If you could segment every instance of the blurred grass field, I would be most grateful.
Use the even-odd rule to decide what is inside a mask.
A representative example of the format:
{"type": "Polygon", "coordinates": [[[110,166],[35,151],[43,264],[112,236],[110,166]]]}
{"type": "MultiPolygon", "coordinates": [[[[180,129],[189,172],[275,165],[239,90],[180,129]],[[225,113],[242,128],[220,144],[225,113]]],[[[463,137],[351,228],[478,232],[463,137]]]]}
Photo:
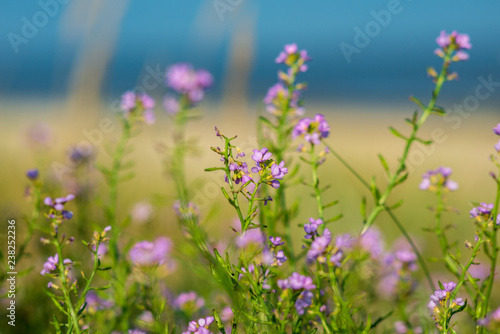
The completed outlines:
{"type": "MultiPolygon", "coordinates": [[[[474,227],[468,213],[472,205],[471,201],[493,202],[494,184],[488,174],[492,169],[488,156],[492,153],[495,138],[490,129],[498,122],[498,117],[494,112],[478,111],[455,129],[438,116],[432,117],[422,130],[421,138],[428,139],[434,129],[442,129],[446,140],[427,149],[424,159],[412,166],[409,179],[391,195],[389,202],[393,204],[404,198],[404,205],[395,211],[427,258],[440,255],[435,235],[422,232],[422,228],[433,226],[433,215],[427,208],[435,202],[434,194],[417,189],[423,172],[445,165],[453,168],[452,179],[459,183],[459,190],[449,195],[449,204],[458,209],[459,214],[447,214],[443,221],[456,227],[449,232],[451,240],[456,240],[462,252],[466,252],[463,242],[473,239],[474,227]]],[[[52,166],[54,162],[65,163],[69,147],[87,139],[82,132],[99,128],[99,122],[104,118],[112,118],[116,125],[115,130],[102,136],[103,143],[93,148],[97,162],[107,164],[110,160],[104,150],[117,142],[120,132],[118,123],[111,112],[92,113],[82,110],[80,114],[65,112],[65,106],[56,104],[48,106],[14,104],[1,106],[2,121],[0,128],[4,140],[0,141],[0,151],[2,158],[0,208],[4,222],[7,218],[16,219],[18,238],[24,234],[23,216],[30,213],[30,204],[24,199],[24,188],[29,184],[24,172],[31,168],[39,168],[43,179],[51,191],[50,196],[61,196],[66,194],[63,183],[55,177],[52,166]],[[31,125],[43,122],[52,129],[51,146],[41,151],[27,145],[26,134],[31,125]]],[[[181,274],[190,272],[190,264],[182,263],[185,240],[178,226],[172,205],[176,199],[173,194],[173,184],[164,170],[165,155],[160,152],[170,144],[172,126],[166,114],[159,112],[157,124],[142,127],[139,135],[132,139],[133,152],[127,160],[134,160],[135,178],[119,186],[119,218],[124,219],[138,201],[148,201],[154,204],[153,220],[144,224],[130,224],[123,237],[124,241],[152,240],[160,235],[169,236],[174,242],[180,272],[168,277],[168,286],[177,291],[185,291],[201,288],[204,280],[201,276],[181,274]]],[[[203,169],[220,164],[218,158],[208,147],[221,145],[214,132],[215,124],[227,135],[238,135],[238,144],[248,153],[257,146],[255,106],[228,111],[216,105],[200,105],[203,118],[189,124],[187,132],[198,148],[186,161],[187,176],[195,195],[194,199],[200,207],[203,225],[213,239],[226,243],[235,235],[230,229],[236,216],[219,191],[223,181],[221,175],[204,173],[203,169]]],[[[376,153],[382,153],[393,168],[403,149],[403,141],[394,137],[387,128],[393,126],[402,131],[408,129],[403,120],[411,114],[411,110],[356,110],[343,107],[318,105],[306,108],[306,114],[324,113],[332,129],[328,142],[367,180],[374,174],[380,187],[384,188],[385,178],[376,153]]],[[[326,162],[320,169],[320,183],[332,185],[326,195],[325,202],[340,200],[338,205],[325,211],[328,218],[342,213],[343,218],[330,226],[334,234],[345,232],[359,233],[362,222],[359,208],[362,196],[366,196],[371,208],[370,195],[361,185],[332,155],[328,155],[326,162]]],[[[19,283],[19,303],[46,283],[39,272],[47,252],[39,242],[40,234],[35,234],[29,246],[30,256],[19,263],[19,270],[33,268],[19,283]]],[[[295,225],[306,222],[315,205],[305,186],[298,184],[290,188],[289,203],[299,200],[301,211],[294,221],[294,249],[299,252],[304,231],[295,225]]],[[[92,231],[93,226],[104,226],[102,209],[96,204],[88,212],[92,226],[77,227],[77,219],[68,223],[69,231],[92,231]]],[[[402,235],[385,214],[375,224],[382,230],[388,247],[402,235]]],[[[91,181],[96,187],[93,196],[95,203],[106,200],[107,188],[102,177],[94,169],[91,181]]],[[[33,305],[23,305],[21,316],[43,319],[45,310],[36,310],[33,305]]],[[[444,277],[444,267],[440,264],[430,263],[436,277],[444,277]]],[[[298,153],[290,152],[287,164],[299,163],[298,153]]],[[[301,174],[307,181],[310,176],[306,167],[302,165],[301,174]]],[[[90,239],[90,234],[76,238],[90,239]]]]}

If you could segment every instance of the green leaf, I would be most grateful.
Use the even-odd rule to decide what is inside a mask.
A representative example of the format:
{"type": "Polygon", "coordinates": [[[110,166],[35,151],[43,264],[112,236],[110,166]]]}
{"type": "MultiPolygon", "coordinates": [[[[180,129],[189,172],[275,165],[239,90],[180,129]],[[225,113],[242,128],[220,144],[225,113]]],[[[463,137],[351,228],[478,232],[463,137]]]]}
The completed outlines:
{"type": "Polygon", "coordinates": [[[410,95],[409,100],[414,102],[415,103],[423,110],[427,109],[426,108],[423,104],[418,98],[411,96],[410,95]]]}
{"type": "Polygon", "coordinates": [[[376,201],[377,203],[380,198],[380,193],[376,185],[375,177],[373,176],[371,180],[371,182],[370,189],[372,194],[375,199],[375,203],[376,201]]]}
{"type": "Polygon", "coordinates": [[[324,209],[334,206],[340,202],[337,200],[334,201],[329,203],[325,205],[323,205],[323,207],[324,209]]]}
{"type": "Polygon", "coordinates": [[[363,196],[360,207],[361,216],[363,217],[363,221],[367,221],[366,208],[367,201],[365,196],[363,196]]]}
{"type": "Polygon", "coordinates": [[[220,167],[213,167],[211,168],[207,168],[203,171],[208,172],[210,172],[220,170],[224,170],[224,168],[220,167]]]}
{"type": "Polygon", "coordinates": [[[268,126],[273,129],[276,129],[276,125],[275,127],[271,122],[271,121],[266,118],[262,116],[259,116],[258,119],[260,121],[268,126]]]}
{"type": "Polygon", "coordinates": [[[384,169],[387,173],[388,175],[389,173],[389,167],[387,162],[384,157],[380,154],[378,154],[378,157],[384,169]]]}
{"type": "Polygon", "coordinates": [[[445,109],[438,106],[434,106],[436,107],[432,108],[431,112],[438,115],[443,116],[446,114],[446,111],[444,110],[445,109]]]}
{"type": "Polygon", "coordinates": [[[393,127],[389,127],[389,129],[394,136],[395,134],[395,136],[405,140],[408,140],[408,138],[407,138],[399,132],[394,128],[393,127]]]}
{"type": "Polygon", "coordinates": [[[432,144],[434,142],[431,140],[424,140],[419,138],[415,138],[416,141],[421,143],[427,146],[432,144]]]}
{"type": "Polygon", "coordinates": [[[214,308],[213,310],[212,310],[215,321],[220,332],[220,333],[225,334],[226,334],[224,327],[224,325],[220,317],[214,308]]]}

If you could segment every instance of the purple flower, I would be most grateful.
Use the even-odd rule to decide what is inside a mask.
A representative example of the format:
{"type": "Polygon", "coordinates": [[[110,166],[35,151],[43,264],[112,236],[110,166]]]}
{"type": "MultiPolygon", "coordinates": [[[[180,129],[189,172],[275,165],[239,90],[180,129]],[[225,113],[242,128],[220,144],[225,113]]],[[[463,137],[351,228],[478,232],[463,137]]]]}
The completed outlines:
{"type": "Polygon", "coordinates": [[[167,257],[172,245],[170,239],[163,237],[158,237],[154,242],[144,241],[135,244],[132,248],[129,253],[130,258],[132,262],[135,266],[143,267],[159,265],[163,264],[167,261],[167,257]]]}
{"type": "Polygon", "coordinates": [[[278,280],[277,285],[282,289],[286,289],[290,288],[294,290],[299,290],[303,289],[308,290],[312,290],[316,288],[316,285],[313,284],[313,281],[311,277],[300,275],[299,273],[295,272],[291,274],[291,276],[284,280],[278,280]]]}
{"type": "Polygon", "coordinates": [[[340,267],[342,264],[343,255],[344,255],[342,251],[340,250],[337,251],[337,252],[330,257],[330,262],[334,264],[335,266],[340,267]]]}
{"type": "Polygon", "coordinates": [[[450,39],[448,34],[443,30],[442,30],[440,34],[436,39],[436,43],[442,48],[443,48],[447,47],[450,43],[450,39]]]}
{"type": "Polygon", "coordinates": [[[396,333],[399,334],[404,334],[408,333],[408,329],[406,325],[403,321],[398,321],[394,323],[394,328],[396,333]]]}
{"type": "Polygon", "coordinates": [[[328,246],[331,240],[331,235],[330,231],[326,228],[325,229],[322,236],[321,237],[317,237],[311,244],[309,251],[307,253],[307,262],[310,263],[314,262],[326,249],[328,246]]]}
{"type": "Polygon", "coordinates": [[[456,43],[460,50],[461,49],[471,49],[470,38],[468,34],[459,34],[455,32],[453,32],[455,35],[455,39],[456,43]]]}
{"type": "Polygon", "coordinates": [[[150,220],[152,215],[153,209],[152,205],[150,203],[146,202],[137,202],[132,209],[131,216],[133,221],[137,223],[142,224],[150,220]]]}
{"type": "Polygon", "coordinates": [[[496,146],[494,146],[497,152],[500,153],[500,141],[496,144],[494,145],[496,146]]]}
{"type": "Polygon", "coordinates": [[[449,178],[452,173],[452,169],[448,167],[440,167],[435,170],[429,170],[422,175],[422,181],[418,187],[422,190],[427,190],[436,191],[436,188],[441,187],[445,188],[449,191],[454,191],[458,189],[458,184],[454,181],[449,178]]]}
{"type": "Polygon", "coordinates": [[[96,292],[91,290],[86,294],[85,299],[85,300],[87,304],[87,308],[91,310],[93,312],[109,308],[113,306],[113,304],[111,301],[103,299],[98,296],[96,292]]]}
{"type": "Polygon", "coordinates": [[[444,290],[447,292],[451,292],[455,289],[456,285],[457,284],[452,281],[451,281],[447,283],[443,283],[444,290]]]}
{"type": "Polygon", "coordinates": [[[173,206],[177,216],[181,219],[185,219],[188,220],[193,218],[199,216],[200,212],[199,207],[195,204],[193,202],[189,202],[185,204],[182,204],[181,201],[176,201],[173,206]]]}
{"type": "Polygon", "coordinates": [[[314,218],[309,218],[309,223],[305,224],[304,225],[304,230],[306,233],[305,237],[306,239],[310,239],[317,234],[317,230],[318,226],[323,224],[323,221],[320,219],[315,220],[314,218]]]}
{"type": "Polygon", "coordinates": [[[31,180],[33,180],[33,181],[37,179],[39,175],[39,173],[38,169],[31,169],[26,172],[26,176],[31,180]]]}
{"type": "Polygon", "coordinates": [[[283,178],[288,172],[288,168],[284,167],[284,161],[280,161],[282,162],[278,165],[279,164],[274,164],[271,166],[271,170],[272,176],[276,179],[283,179],[283,178]]]}
{"type": "Polygon", "coordinates": [[[297,44],[293,43],[294,44],[289,44],[284,46],[284,51],[280,52],[277,58],[275,59],[276,63],[284,63],[289,66],[296,66],[301,73],[307,71],[307,66],[305,63],[310,60],[306,50],[299,51],[297,44]]]}
{"type": "Polygon", "coordinates": [[[272,155],[268,150],[267,148],[262,148],[259,152],[258,148],[253,150],[254,154],[252,155],[252,159],[257,163],[262,163],[270,159],[272,155]]]}
{"type": "Polygon", "coordinates": [[[189,322],[188,327],[188,331],[181,333],[184,334],[189,334],[193,333],[202,334],[211,334],[211,333],[208,329],[209,325],[213,323],[215,319],[211,316],[209,316],[205,318],[201,318],[197,321],[198,322],[194,321],[189,322]]]}
{"type": "Polygon", "coordinates": [[[152,124],[155,122],[155,118],[153,110],[155,103],[154,99],[147,94],[138,92],[136,93],[132,91],[126,91],[122,96],[120,107],[124,112],[126,117],[130,117],[134,113],[138,112],[137,116],[141,116],[144,121],[148,124],[152,124]]]}
{"type": "Polygon", "coordinates": [[[313,292],[309,291],[303,291],[296,300],[295,305],[296,310],[299,315],[303,315],[305,312],[305,308],[306,308],[312,305],[313,292]]]}
{"type": "Polygon", "coordinates": [[[297,137],[302,136],[307,141],[315,145],[319,145],[321,139],[326,138],[329,136],[330,127],[322,114],[316,114],[314,118],[304,118],[300,120],[294,128],[292,132],[292,138],[294,139],[297,137]]]}
{"type": "Polygon", "coordinates": [[[463,298],[456,298],[456,299],[452,301],[452,303],[457,305],[459,306],[463,306],[465,304],[463,300],[463,298]]]}
{"type": "Polygon", "coordinates": [[[203,307],[205,303],[204,299],[198,296],[195,292],[191,291],[192,292],[183,293],[179,294],[179,295],[174,301],[174,306],[178,309],[183,310],[187,310],[191,313],[193,313],[197,311],[203,307]]]}
{"type": "Polygon", "coordinates": [[[59,258],[58,254],[56,254],[52,257],[53,256],[48,257],[47,261],[44,263],[43,268],[45,268],[41,271],[41,275],[44,275],[49,274],[56,270],[59,263],[59,258]]]}
{"type": "Polygon", "coordinates": [[[382,237],[380,231],[372,227],[366,233],[361,236],[360,241],[360,247],[371,254],[371,257],[375,259],[381,255],[383,251],[383,242],[382,237]]]}
{"type": "Polygon", "coordinates": [[[130,329],[132,330],[128,330],[128,334],[147,334],[147,333],[141,330],[137,329],[130,329]]]}
{"type": "Polygon", "coordinates": [[[478,218],[489,219],[491,215],[494,208],[494,204],[480,203],[479,207],[474,207],[470,212],[470,217],[473,218],[478,218]]]}
{"type": "Polygon", "coordinates": [[[345,234],[343,234],[336,237],[335,246],[340,249],[349,249],[353,247],[356,241],[356,239],[351,235],[347,233],[345,234]]]}
{"type": "Polygon", "coordinates": [[[195,71],[191,65],[183,63],[179,63],[169,67],[166,74],[166,85],[180,94],[182,94],[187,97],[190,103],[195,104],[201,101],[204,96],[204,90],[211,86],[213,82],[213,77],[207,70],[201,70],[195,71]]]}
{"type": "Polygon", "coordinates": [[[269,237],[270,240],[273,246],[275,246],[275,247],[283,245],[286,242],[282,241],[282,238],[280,237],[271,237],[273,236],[269,237]]]}
{"type": "Polygon", "coordinates": [[[170,96],[166,96],[163,101],[163,106],[165,110],[166,111],[170,114],[174,115],[178,113],[180,109],[180,105],[178,100],[175,98],[170,96]]]}
{"type": "Polygon", "coordinates": [[[495,134],[500,136],[500,123],[498,124],[497,125],[497,126],[493,128],[493,131],[495,134]]]}
{"type": "Polygon", "coordinates": [[[265,241],[265,237],[263,233],[262,233],[260,229],[252,229],[248,230],[239,236],[236,240],[236,245],[240,248],[244,248],[251,244],[255,244],[259,246],[259,247],[262,246],[265,241]]]}

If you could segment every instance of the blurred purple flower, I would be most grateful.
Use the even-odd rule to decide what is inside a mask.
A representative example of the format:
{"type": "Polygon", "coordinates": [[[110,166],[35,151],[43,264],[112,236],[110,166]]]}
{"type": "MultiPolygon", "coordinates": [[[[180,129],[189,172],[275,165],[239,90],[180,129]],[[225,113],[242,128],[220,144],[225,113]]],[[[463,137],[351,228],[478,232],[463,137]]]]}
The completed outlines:
{"type": "Polygon", "coordinates": [[[107,309],[113,306],[113,304],[111,301],[103,299],[98,296],[96,292],[91,290],[87,293],[85,297],[85,301],[87,304],[87,309],[88,309],[92,312],[94,312],[100,310],[107,309]]]}
{"type": "Polygon", "coordinates": [[[282,289],[286,289],[290,288],[294,290],[299,290],[303,289],[308,290],[312,290],[316,288],[316,285],[313,284],[313,281],[311,277],[300,275],[299,273],[295,272],[285,280],[278,280],[277,282],[278,286],[282,289]]]}
{"type": "Polygon", "coordinates": [[[159,265],[163,264],[167,261],[168,255],[172,245],[171,240],[165,237],[158,237],[154,242],[144,241],[135,244],[129,252],[129,256],[132,262],[136,266],[143,267],[159,265]]]}
{"type": "Polygon", "coordinates": [[[198,322],[194,321],[189,322],[188,327],[188,331],[183,332],[182,334],[189,334],[193,333],[202,334],[211,334],[211,333],[208,329],[208,327],[215,321],[214,317],[210,316],[209,316],[205,318],[201,318],[197,321],[198,322]]]}
{"type": "Polygon", "coordinates": [[[239,236],[238,236],[236,240],[236,244],[238,248],[243,248],[247,247],[252,244],[254,244],[260,247],[264,244],[265,240],[265,237],[261,230],[256,228],[257,229],[252,229],[248,230],[239,236]]]}
{"type": "Polygon", "coordinates": [[[153,208],[151,204],[147,202],[137,202],[132,209],[131,216],[133,221],[137,223],[142,224],[150,220],[152,214],[153,208]]]}
{"type": "Polygon", "coordinates": [[[500,136],[500,123],[498,124],[497,125],[497,126],[493,128],[493,131],[495,134],[500,136]]]}
{"type": "Polygon", "coordinates": [[[479,206],[475,207],[469,212],[471,218],[482,218],[486,220],[490,218],[491,215],[494,208],[494,204],[489,204],[482,202],[479,206]]]}
{"type": "Polygon", "coordinates": [[[436,191],[436,188],[442,187],[450,191],[454,191],[458,189],[458,184],[454,181],[449,179],[449,177],[452,173],[452,169],[448,167],[440,167],[435,170],[429,170],[422,175],[422,181],[418,187],[422,190],[427,190],[436,191]]]}
{"type": "Polygon", "coordinates": [[[330,231],[326,228],[325,229],[322,236],[316,238],[311,244],[310,248],[307,253],[307,262],[310,263],[314,262],[326,249],[328,246],[331,240],[331,235],[330,231]]]}
{"type": "Polygon", "coordinates": [[[305,308],[306,308],[312,305],[313,292],[309,291],[303,291],[298,297],[295,303],[295,307],[297,312],[299,315],[303,315],[305,312],[305,308]]]}
{"type": "Polygon", "coordinates": [[[371,254],[371,257],[375,259],[381,255],[383,251],[383,243],[382,236],[379,230],[373,227],[371,227],[366,233],[361,236],[360,241],[360,247],[371,254]]]}
{"type": "Polygon", "coordinates": [[[309,223],[304,224],[304,230],[306,233],[305,237],[306,239],[310,239],[314,236],[317,235],[317,230],[318,226],[323,224],[323,221],[320,219],[315,220],[314,218],[309,218],[309,223]]]}
{"type": "MultiPolygon", "coordinates": [[[[179,63],[168,67],[166,75],[166,85],[178,93],[186,96],[190,103],[195,104],[201,101],[204,96],[204,90],[210,87],[213,82],[213,77],[207,70],[201,70],[195,71],[190,64],[179,63]]],[[[168,110],[166,111],[172,112],[176,109],[172,107],[172,111],[168,110]]]]}
{"type": "Polygon", "coordinates": [[[174,97],[170,96],[166,96],[163,101],[163,106],[165,110],[168,113],[172,115],[174,115],[178,113],[180,109],[180,105],[178,100],[174,97]]]}
{"type": "Polygon", "coordinates": [[[31,169],[26,172],[26,177],[27,175],[28,179],[33,180],[33,181],[37,179],[39,175],[39,173],[38,169],[31,169]]]}
{"type": "Polygon", "coordinates": [[[190,313],[194,313],[200,309],[206,304],[203,298],[198,296],[194,291],[189,292],[178,294],[178,297],[174,300],[173,304],[177,309],[186,311],[190,313]]]}

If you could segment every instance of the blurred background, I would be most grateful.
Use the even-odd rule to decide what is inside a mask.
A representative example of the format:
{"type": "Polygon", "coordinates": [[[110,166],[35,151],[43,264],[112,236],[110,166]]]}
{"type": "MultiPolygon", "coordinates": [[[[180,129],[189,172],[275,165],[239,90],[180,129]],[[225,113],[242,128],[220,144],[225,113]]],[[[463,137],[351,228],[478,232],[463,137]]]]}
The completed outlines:
{"type": "MultiPolygon", "coordinates": [[[[470,34],[472,47],[469,61],[452,64],[452,69],[458,73],[458,80],[446,83],[438,103],[450,113],[446,118],[432,117],[421,133],[428,139],[437,130],[439,134],[437,143],[429,147],[417,146],[410,157],[410,180],[393,194],[393,202],[405,197],[405,204],[397,213],[422,247],[431,246],[436,242],[421,232],[421,227],[432,226],[432,213],[425,208],[435,202],[432,194],[417,190],[422,172],[444,165],[454,168],[453,178],[461,188],[450,196],[450,203],[459,209],[459,215],[448,215],[448,222],[458,227],[451,232],[460,244],[473,238],[473,225],[468,216],[472,201],[492,202],[495,190],[488,173],[493,168],[488,159],[496,139],[491,130],[500,120],[500,2],[489,0],[479,2],[448,0],[346,2],[321,0],[315,2],[247,0],[136,1],[60,0],[21,1],[3,0],[0,4],[0,97],[1,215],[21,220],[31,206],[24,200],[25,170],[39,167],[46,182],[62,193],[71,189],[71,181],[57,177],[57,163],[64,164],[72,147],[93,137],[92,155],[99,162],[107,162],[106,148],[120,137],[117,125],[113,131],[96,135],[102,119],[113,119],[122,92],[132,89],[145,91],[157,100],[157,123],[133,141],[136,178],[123,186],[120,200],[125,217],[140,202],[152,203],[154,215],[147,230],[142,225],[130,230],[130,237],[150,238],[158,234],[179,235],[171,207],[174,198],[168,197],[171,183],[165,175],[161,147],[169,144],[171,126],[160,102],[167,91],[163,79],[167,66],[179,62],[187,62],[213,73],[214,85],[199,108],[205,118],[190,124],[188,130],[199,144],[199,150],[189,163],[190,181],[197,187],[202,215],[207,215],[214,207],[221,218],[206,222],[216,235],[226,234],[234,216],[222,200],[216,189],[222,185],[216,177],[203,175],[202,169],[218,164],[217,156],[212,156],[207,146],[218,144],[212,129],[216,124],[227,134],[238,134],[241,146],[249,151],[257,146],[255,131],[256,115],[263,111],[262,99],[270,86],[277,82],[277,71],[282,68],[273,61],[285,44],[295,42],[312,57],[308,71],[298,78],[308,83],[308,89],[304,94],[306,116],[324,113],[331,126],[330,143],[366,177],[376,174],[379,184],[386,182],[376,156],[380,152],[395,166],[404,143],[390,135],[388,125],[406,131],[404,121],[416,108],[407,98],[412,94],[427,104],[434,86],[426,72],[427,67],[441,68],[441,59],[432,53],[437,47],[435,40],[441,30],[470,34]]],[[[320,170],[322,178],[333,185],[325,201],[339,199],[341,204],[330,212],[331,216],[341,213],[345,216],[333,229],[337,231],[359,231],[361,224],[359,205],[361,197],[369,195],[346,170],[331,156],[320,170]]],[[[398,238],[399,233],[384,215],[378,224],[385,229],[388,242],[398,238]]],[[[296,223],[307,219],[308,206],[313,200],[303,198],[303,212],[296,223]]],[[[96,171],[97,196],[106,189],[96,171]]],[[[297,185],[291,198],[302,198],[305,189],[297,185]]],[[[38,279],[39,263],[30,275],[38,279]]],[[[99,226],[99,214],[94,214],[92,222],[99,226]]],[[[302,232],[295,232],[298,245],[302,232]]],[[[189,285],[189,280],[177,284],[189,285]]]]}

